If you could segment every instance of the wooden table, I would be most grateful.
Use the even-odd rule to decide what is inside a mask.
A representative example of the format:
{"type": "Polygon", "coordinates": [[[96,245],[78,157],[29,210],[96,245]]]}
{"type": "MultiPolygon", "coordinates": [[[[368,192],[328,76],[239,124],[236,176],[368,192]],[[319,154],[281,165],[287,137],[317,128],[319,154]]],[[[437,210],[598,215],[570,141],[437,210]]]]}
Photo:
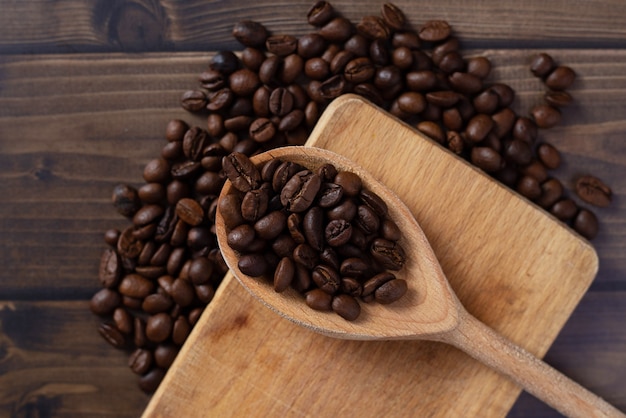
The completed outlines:
{"type": "MultiPolygon", "coordinates": [[[[163,129],[168,119],[181,118],[201,126],[203,121],[184,112],[177,103],[182,92],[196,86],[197,75],[207,66],[211,51],[242,49],[229,34],[234,23],[246,17],[261,21],[274,32],[301,35],[311,31],[305,20],[310,1],[242,1],[106,0],[22,1],[0,0],[0,253],[0,403],[0,416],[97,416],[132,417],[140,415],[149,398],[136,388],[136,378],[127,367],[127,354],[111,348],[96,332],[97,319],[88,310],[88,300],[98,288],[97,267],[105,229],[127,225],[109,204],[112,187],[120,181],[140,185],[143,165],[157,155],[163,143],[163,129]]],[[[580,76],[571,91],[577,102],[564,112],[563,125],[542,134],[562,151],[565,164],[555,174],[569,187],[576,175],[591,172],[605,180],[614,190],[613,206],[596,211],[601,221],[601,232],[593,242],[601,259],[598,276],[546,356],[546,361],[620,408],[626,411],[626,202],[626,4],[621,1],[509,1],[463,2],[443,0],[426,4],[407,1],[396,2],[415,26],[429,19],[447,19],[463,42],[466,54],[481,53],[494,62],[493,78],[508,83],[518,91],[517,108],[526,109],[537,100],[541,85],[528,71],[528,59],[535,51],[548,51],[559,61],[574,68],[580,76]]],[[[554,411],[523,393],[508,416],[515,417],[558,416],[554,411]]],[[[334,1],[335,7],[353,21],[378,12],[380,1],[334,1]]]]}

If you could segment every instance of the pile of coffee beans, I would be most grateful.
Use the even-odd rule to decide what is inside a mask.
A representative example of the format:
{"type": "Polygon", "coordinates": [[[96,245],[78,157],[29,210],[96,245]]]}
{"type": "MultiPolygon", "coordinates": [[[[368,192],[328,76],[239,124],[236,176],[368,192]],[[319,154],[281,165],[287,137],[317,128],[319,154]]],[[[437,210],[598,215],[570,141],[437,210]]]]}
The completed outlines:
{"type": "Polygon", "coordinates": [[[540,131],[557,125],[571,97],[567,92],[577,74],[545,53],[532,58],[530,69],[546,85],[545,103],[530,109],[528,116],[518,115],[511,109],[516,95],[511,86],[490,80],[492,65],[487,56],[464,57],[451,25],[440,20],[426,22],[413,31],[400,10],[390,2],[382,5],[380,12],[354,23],[342,16],[329,2],[319,1],[312,6],[305,19],[315,29],[299,38],[286,34],[273,34],[260,23],[250,20],[234,24],[233,35],[243,46],[242,52],[224,51],[214,53],[206,70],[199,75],[198,86],[182,94],[181,107],[206,118],[206,127],[190,126],[183,120],[172,120],[165,129],[166,144],[159,155],[145,166],[143,186],[119,185],[113,191],[113,206],[131,222],[127,229],[106,231],[99,276],[102,289],[93,296],[90,309],[103,319],[98,332],[113,346],[131,351],[130,368],[139,375],[140,388],[151,393],[157,386],[227,270],[216,243],[214,221],[218,195],[226,177],[222,164],[223,157],[235,152],[248,156],[276,147],[303,144],[325,107],[335,98],[346,93],[359,94],[399,118],[553,214],[590,240],[598,233],[598,219],[583,203],[604,207],[611,202],[612,190],[597,178],[586,175],[575,181],[578,202],[550,172],[560,166],[561,156],[555,147],[540,139],[540,131]]]}
{"type": "Polygon", "coordinates": [[[326,164],[313,171],[296,163],[273,158],[258,168],[245,154],[233,153],[223,159],[223,169],[236,191],[221,199],[218,205],[228,231],[227,244],[238,253],[238,269],[248,276],[269,278],[276,292],[282,292],[290,286],[305,295],[306,304],[315,310],[333,311],[349,321],[357,319],[361,310],[358,300],[388,304],[400,299],[407,292],[407,283],[390,272],[400,270],[405,262],[405,253],[398,241],[402,237],[399,228],[388,216],[388,206],[378,195],[364,187],[359,176],[351,172],[337,170],[332,164],[326,164]]]}

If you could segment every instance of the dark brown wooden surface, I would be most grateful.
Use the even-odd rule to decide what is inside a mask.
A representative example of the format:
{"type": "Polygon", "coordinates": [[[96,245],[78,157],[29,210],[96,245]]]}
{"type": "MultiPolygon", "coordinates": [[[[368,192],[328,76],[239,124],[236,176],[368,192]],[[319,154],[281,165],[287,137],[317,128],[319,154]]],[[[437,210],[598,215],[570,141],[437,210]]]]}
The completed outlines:
{"type": "MultiPolygon", "coordinates": [[[[97,319],[88,311],[88,300],[98,287],[96,273],[104,229],[127,225],[110,205],[110,189],[119,182],[141,184],[142,165],[158,154],[163,142],[163,128],[170,118],[203,124],[177,106],[181,92],[196,86],[197,75],[207,66],[211,51],[240,48],[229,35],[233,24],[242,18],[256,18],[273,31],[299,35],[311,30],[304,17],[312,2],[223,1],[119,0],[0,1],[0,267],[0,417],[139,416],[148,399],[135,386],[135,377],[126,367],[127,355],[108,346],[96,332],[97,319]]],[[[539,99],[540,84],[528,71],[528,59],[536,50],[547,50],[580,75],[571,91],[577,103],[566,110],[563,125],[545,133],[544,138],[560,147],[566,164],[555,174],[568,186],[576,175],[591,172],[606,180],[616,195],[611,208],[597,210],[602,229],[594,244],[600,257],[600,269],[596,279],[549,352],[545,360],[626,411],[626,174],[626,4],[621,1],[501,1],[467,2],[444,0],[430,3],[397,1],[415,26],[430,18],[448,19],[467,47],[492,59],[496,68],[492,78],[511,84],[518,92],[516,108],[521,112],[539,99]]],[[[558,416],[552,410],[524,393],[510,413],[511,417],[558,416]]],[[[367,14],[377,14],[381,3],[370,1],[334,1],[335,7],[354,21],[367,14]]]]}

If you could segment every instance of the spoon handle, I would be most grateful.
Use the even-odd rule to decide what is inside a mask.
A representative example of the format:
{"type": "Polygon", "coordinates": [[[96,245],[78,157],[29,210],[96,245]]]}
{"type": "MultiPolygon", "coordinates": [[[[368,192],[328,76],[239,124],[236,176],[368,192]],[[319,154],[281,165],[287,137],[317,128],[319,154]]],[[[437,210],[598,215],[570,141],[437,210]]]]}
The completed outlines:
{"type": "Polygon", "coordinates": [[[455,346],[489,367],[509,377],[527,391],[565,415],[571,417],[587,418],[592,417],[626,417],[623,413],[599,397],[564,375],[522,348],[516,345],[465,311],[461,309],[458,327],[442,336],[441,340],[455,346]]]}

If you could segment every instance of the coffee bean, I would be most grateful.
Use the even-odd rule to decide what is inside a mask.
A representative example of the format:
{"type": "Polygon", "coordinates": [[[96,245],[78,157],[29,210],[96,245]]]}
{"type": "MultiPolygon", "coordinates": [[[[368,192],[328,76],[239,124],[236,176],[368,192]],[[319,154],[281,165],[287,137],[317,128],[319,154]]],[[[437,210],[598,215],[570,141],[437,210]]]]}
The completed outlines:
{"type": "Polygon", "coordinates": [[[441,20],[432,20],[427,22],[419,29],[418,33],[421,40],[431,42],[437,42],[442,41],[449,37],[451,33],[451,28],[449,24],[445,21],[441,20]]]}
{"type": "Polygon", "coordinates": [[[487,57],[478,56],[467,59],[467,72],[481,79],[484,79],[488,77],[491,71],[491,62],[487,57]]]}
{"type": "Polygon", "coordinates": [[[576,181],[575,186],[576,194],[584,201],[598,207],[607,207],[610,205],[612,198],[612,190],[598,178],[590,175],[580,176],[576,181]]]}
{"type": "Polygon", "coordinates": [[[541,183],[541,194],[540,198],[536,202],[537,204],[547,209],[554,205],[562,196],[564,191],[563,187],[560,181],[553,178],[541,183]]]}
{"type": "Polygon", "coordinates": [[[288,257],[283,257],[276,268],[274,275],[274,280],[273,282],[275,292],[282,292],[290,286],[295,276],[295,266],[292,260],[288,257]]]}
{"type": "Polygon", "coordinates": [[[316,288],[311,290],[306,293],[305,298],[306,304],[311,308],[320,311],[328,311],[332,310],[332,304],[333,296],[319,288],[316,288]]]}
{"type": "Polygon", "coordinates": [[[158,313],[151,316],[147,319],[146,326],[146,336],[150,341],[158,343],[166,340],[171,334],[173,323],[172,319],[169,314],[165,313],[158,313]]]}
{"type": "Polygon", "coordinates": [[[451,74],[448,78],[449,83],[454,90],[461,93],[470,95],[480,92],[483,86],[482,84],[482,80],[476,76],[472,74],[464,72],[456,71],[451,74]]]}
{"type": "Polygon", "coordinates": [[[303,212],[307,210],[313,202],[321,186],[321,180],[319,176],[313,173],[308,170],[304,170],[292,176],[283,188],[280,195],[281,203],[289,210],[293,212],[303,212]]]}
{"type": "Polygon", "coordinates": [[[121,297],[119,293],[113,290],[107,288],[103,288],[97,292],[93,295],[90,301],[90,308],[93,313],[97,315],[102,315],[102,316],[110,314],[121,304],[121,297]]]}
{"type": "Polygon", "coordinates": [[[143,391],[147,393],[153,393],[158,387],[163,379],[165,375],[165,370],[158,368],[154,368],[147,373],[139,377],[138,384],[143,391]]]}
{"type": "Polygon", "coordinates": [[[260,23],[248,20],[244,20],[236,24],[233,29],[232,34],[239,42],[245,46],[252,47],[257,47],[262,46],[265,44],[268,34],[264,26],[260,23]]]}
{"type": "Polygon", "coordinates": [[[572,219],[576,215],[578,208],[576,204],[573,200],[569,199],[562,199],[554,204],[551,209],[551,213],[559,219],[563,221],[568,221],[572,219]]]}
{"type": "Polygon", "coordinates": [[[349,321],[353,321],[357,319],[360,314],[361,310],[360,306],[358,302],[353,296],[346,294],[340,294],[332,297],[332,310],[338,314],[343,318],[349,321]]]}
{"type": "Polygon", "coordinates": [[[538,127],[546,129],[551,128],[555,126],[560,123],[561,119],[561,115],[560,111],[556,108],[552,106],[545,104],[535,105],[531,110],[531,113],[534,120],[538,127]]]}
{"type": "Polygon", "coordinates": [[[107,323],[101,323],[98,329],[99,334],[111,345],[116,348],[124,348],[126,345],[126,340],[123,334],[112,325],[107,323]]]}
{"type": "Polygon", "coordinates": [[[341,278],[338,272],[332,268],[324,265],[317,265],[313,270],[312,275],[312,279],[320,289],[329,294],[333,294],[337,293],[340,287],[341,283],[341,278]]]}
{"type": "Polygon", "coordinates": [[[259,277],[264,275],[268,270],[269,266],[266,260],[262,255],[258,254],[246,254],[241,256],[238,262],[238,267],[243,274],[254,277],[259,277]]]}
{"type": "Polygon", "coordinates": [[[373,241],[370,250],[370,252],[373,258],[385,268],[392,270],[397,270],[401,269],[405,262],[406,258],[404,251],[401,246],[394,242],[382,238],[378,238],[373,241]]]}
{"type": "Polygon", "coordinates": [[[532,151],[528,143],[522,140],[514,139],[505,142],[504,151],[504,156],[506,160],[512,162],[521,166],[524,166],[528,164],[532,161],[533,155],[532,151]]]}
{"type": "Polygon", "coordinates": [[[476,143],[481,141],[486,138],[486,137],[492,129],[494,125],[494,121],[489,115],[483,114],[478,114],[471,119],[468,123],[466,129],[466,135],[469,140],[476,143]]]}
{"type": "Polygon", "coordinates": [[[597,218],[591,211],[585,209],[581,209],[575,219],[573,225],[575,230],[579,233],[584,237],[590,240],[596,237],[599,230],[599,226],[597,218]]]}
{"type": "Polygon", "coordinates": [[[287,223],[287,218],[284,212],[280,211],[273,211],[258,220],[254,225],[254,229],[258,237],[265,240],[271,240],[277,237],[285,230],[287,223]]]}
{"type": "Polygon", "coordinates": [[[117,252],[110,248],[103,251],[100,261],[98,278],[102,286],[108,288],[112,288],[116,286],[121,278],[122,270],[122,265],[121,260],[117,252]]]}
{"type": "Polygon", "coordinates": [[[394,302],[398,300],[404,296],[408,290],[408,286],[406,280],[402,279],[392,279],[377,288],[374,293],[375,299],[378,303],[385,304],[389,304],[394,302]]]}
{"type": "Polygon", "coordinates": [[[273,54],[280,56],[286,56],[296,51],[297,46],[298,42],[294,36],[288,35],[272,35],[267,38],[265,44],[268,51],[273,54]]]}
{"type": "Polygon", "coordinates": [[[554,67],[554,60],[549,54],[545,53],[539,53],[532,58],[530,66],[530,69],[533,74],[538,77],[542,77],[546,76],[551,72],[554,67]]]}
{"type": "Polygon", "coordinates": [[[516,189],[521,195],[531,200],[535,200],[541,196],[542,191],[538,181],[534,177],[528,176],[523,176],[518,182],[516,189]]]}
{"type": "Polygon", "coordinates": [[[234,187],[241,191],[246,192],[259,187],[261,178],[260,173],[254,164],[249,159],[246,155],[238,152],[234,152],[228,156],[224,157],[223,162],[224,171],[234,187]]]}
{"type": "Polygon", "coordinates": [[[575,72],[571,68],[567,66],[559,66],[552,70],[549,74],[545,79],[545,83],[547,87],[553,90],[565,90],[571,86],[575,80],[576,76],[575,72]]]}
{"type": "Polygon", "coordinates": [[[116,210],[122,215],[126,217],[131,217],[141,208],[141,202],[137,191],[134,187],[124,184],[120,184],[114,187],[112,195],[112,203],[116,210]]]}
{"type": "Polygon", "coordinates": [[[181,345],[185,342],[190,332],[192,327],[188,320],[185,316],[179,316],[175,321],[173,325],[172,334],[172,340],[174,344],[181,345]]]}
{"type": "Polygon", "coordinates": [[[380,39],[385,40],[389,38],[390,34],[389,30],[381,17],[375,16],[364,16],[361,20],[356,26],[357,32],[369,40],[380,39]]]}
{"type": "Polygon", "coordinates": [[[139,375],[143,375],[149,371],[153,363],[153,356],[151,351],[145,349],[137,348],[130,356],[128,362],[129,368],[135,373],[139,375]]]}
{"type": "Polygon", "coordinates": [[[501,169],[503,165],[503,161],[499,153],[491,148],[487,147],[473,147],[471,153],[471,162],[476,166],[482,169],[487,172],[493,172],[497,171],[501,169]]]}
{"type": "Polygon", "coordinates": [[[316,26],[323,26],[331,20],[334,15],[334,10],[332,6],[329,2],[323,1],[317,1],[309,10],[307,13],[307,20],[309,24],[316,26]]]}
{"type": "Polygon", "coordinates": [[[540,161],[549,169],[557,169],[560,165],[561,159],[559,151],[553,146],[546,143],[542,143],[537,149],[537,154],[540,161]]]}
{"type": "Polygon", "coordinates": [[[353,26],[351,22],[347,19],[343,17],[334,17],[326,23],[319,29],[318,33],[326,40],[330,42],[334,42],[338,43],[346,41],[353,33],[353,26]]]}
{"type": "Polygon", "coordinates": [[[204,92],[197,90],[189,90],[184,93],[181,97],[180,101],[182,108],[190,112],[198,112],[204,109],[207,103],[207,98],[204,92]]]}
{"type": "Polygon", "coordinates": [[[154,293],[147,296],[142,302],[141,309],[145,312],[149,314],[154,314],[168,311],[173,305],[173,301],[169,295],[169,291],[168,294],[154,293]]]}
{"type": "Polygon", "coordinates": [[[558,108],[563,107],[570,105],[573,100],[572,96],[568,93],[564,91],[547,91],[544,96],[544,100],[550,105],[558,108]]]}
{"type": "Polygon", "coordinates": [[[398,7],[391,3],[384,3],[381,7],[381,15],[383,19],[385,25],[389,28],[393,30],[400,30],[404,27],[405,23],[405,17],[402,11],[398,7]]]}

